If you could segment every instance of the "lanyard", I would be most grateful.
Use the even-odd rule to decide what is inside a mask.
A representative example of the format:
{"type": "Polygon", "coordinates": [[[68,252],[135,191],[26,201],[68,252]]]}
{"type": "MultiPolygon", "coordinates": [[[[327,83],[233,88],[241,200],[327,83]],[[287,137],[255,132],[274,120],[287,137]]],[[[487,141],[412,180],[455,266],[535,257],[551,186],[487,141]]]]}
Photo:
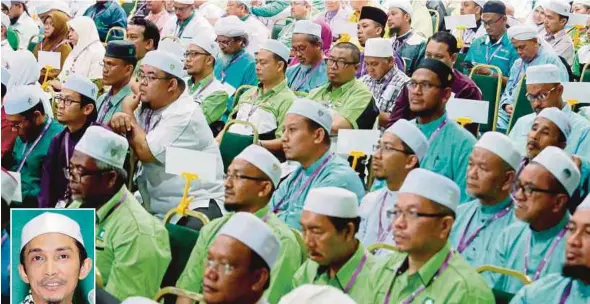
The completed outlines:
{"type": "Polygon", "coordinates": [[[378,237],[377,242],[381,241],[385,238],[386,234],[390,232],[392,228],[391,223],[388,225],[387,229],[383,229],[382,222],[382,220],[383,210],[386,199],[389,195],[389,194],[386,190],[381,201],[380,206],[379,212],[378,217],[379,215],[378,237]]]}
{"type": "MultiPolygon", "coordinates": [[[[442,265],[437,271],[431,280],[432,283],[448,266],[450,261],[454,254],[454,251],[451,249],[447,255],[442,265]]],[[[421,287],[416,290],[409,296],[399,303],[406,304],[411,303],[418,295],[426,289],[426,285],[422,285],[421,287]]],[[[392,286],[393,288],[393,281],[386,295],[384,304],[388,304],[391,296],[392,286]]],[[[394,282],[399,272],[399,267],[394,277],[394,282]]]]}
{"type": "Polygon", "coordinates": [[[319,67],[321,64],[323,59],[321,59],[316,65],[309,70],[308,71],[301,81],[296,84],[292,86],[292,88],[294,91],[298,91],[309,79],[319,67]]]}
{"type": "MultiPolygon", "coordinates": [[[[335,155],[331,154],[325,158],[323,162],[312,172],[311,176],[307,179],[305,183],[299,187],[297,191],[289,197],[298,197],[304,189],[308,187],[311,182],[320,172],[327,164],[330,159],[335,155]]],[[[281,205],[287,201],[287,195],[285,195],[276,205],[273,209],[273,213],[277,213],[280,209],[281,205]]],[[[296,180],[293,185],[300,183],[302,176],[303,169],[302,167],[298,174],[298,178],[296,180]]]]}
{"type": "Polygon", "coordinates": [[[570,280],[570,281],[567,285],[562,293],[559,304],[565,304],[570,295],[573,283],[573,280],[570,280]]]}
{"type": "MultiPolygon", "coordinates": [[[[553,241],[551,245],[546,254],[541,262],[538,266],[533,278],[532,277],[532,281],[535,281],[539,278],[542,271],[558,244],[561,239],[562,239],[566,232],[565,226],[559,233],[553,241]]],[[[530,252],[530,248],[531,234],[530,229],[527,240],[528,247],[525,247],[524,266],[524,271],[525,275],[528,275],[528,261],[530,252]]]]}
{"type": "Polygon", "coordinates": [[[23,158],[20,163],[16,171],[16,172],[20,172],[22,169],[27,159],[30,155],[36,146],[46,133],[48,130],[52,122],[52,118],[49,118],[41,133],[33,143],[29,149],[28,151],[26,150],[27,146],[28,143],[25,143],[23,147],[23,158]]]}
{"type": "Polygon", "coordinates": [[[471,223],[477,212],[477,210],[473,213],[468,222],[466,227],[463,232],[459,242],[458,248],[457,249],[459,253],[462,253],[473,241],[481,231],[494,221],[504,216],[509,213],[509,212],[512,207],[512,202],[507,207],[496,213],[493,217],[489,219],[485,222],[479,227],[466,239],[465,239],[471,223]]]}
{"type": "MultiPolygon", "coordinates": [[[[146,115],[145,126],[145,131],[147,135],[150,131],[151,121],[154,111],[150,109],[148,109],[148,114],[146,115]]],[[[161,118],[161,115],[158,120],[154,123],[154,128],[160,122],[161,118]]]]}
{"type": "Polygon", "coordinates": [[[489,53],[490,45],[487,45],[486,48],[486,63],[489,64],[490,64],[491,60],[499,51],[503,49],[502,45],[501,45],[493,52],[491,56],[489,56],[489,53]]]}
{"type": "Polygon", "coordinates": [[[107,114],[112,108],[113,107],[110,102],[113,96],[109,90],[109,93],[107,97],[103,102],[99,110],[99,115],[97,121],[97,122],[101,123],[104,121],[103,120],[107,114]]]}
{"type": "Polygon", "coordinates": [[[435,139],[438,135],[443,127],[447,124],[448,120],[448,118],[445,118],[439,125],[435,131],[433,132],[429,138],[429,144],[431,144],[435,139]]]}
{"type": "Polygon", "coordinates": [[[343,290],[343,291],[346,295],[351,289],[354,285],[358,277],[366,262],[367,258],[366,254],[363,254],[363,256],[360,263],[359,264],[356,268],[351,278],[344,289],[343,290]]]}
{"type": "MultiPolygon", "coordinates": [[[[59,47],[65,43],[67,42],[64,40],[62,40],[62,41],[49,50],[48,52],[53,52],[59,47]]],[[[42,51],[43,51],[43,41],[41,41],[39,50],[42,51]]]]}
{"type": "Polygon", "coordinates": [[[213,83],[214,79],[214,78],[212,75],[211,78],[207,81],[205,85],[201,86],[197,86],[198,83],[192,83],[194,84],[190,87],[189,91],[191,95],[197,96],[202,92],[210,85],[213,83]],[[196,92],[195,92],[197,88],[201,88],[196,92]]]}
{"type": "Polygon", "coordinates": [[[252,106],[247,115],[246,121],[249,122],[251,117],[256,111],[259,108],[268,100],[272,97],[280,93],[280,90],[276,90],[264,98],[263,98],[259,101],[257,101],[258,97],[258,91],[256,91],[252,97],[253,102],[252,106]]]}
{"type": "Polygon", "coordinates": [[[221,74],[221,82],[223,83],[225,82],[226,74],[226,70],[234,63],[242,57],[245,56],[246,52],[244,50],[239,56],[232,58],[229,63],[226,67],[222,69],[221,74]]]}

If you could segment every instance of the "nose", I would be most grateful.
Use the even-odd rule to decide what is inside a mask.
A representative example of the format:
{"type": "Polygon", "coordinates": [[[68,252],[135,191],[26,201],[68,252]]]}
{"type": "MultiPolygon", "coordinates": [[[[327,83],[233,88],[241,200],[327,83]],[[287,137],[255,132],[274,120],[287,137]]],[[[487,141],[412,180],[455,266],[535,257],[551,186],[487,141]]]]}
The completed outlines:
{"type": "Polygon", "coordinates": [[[581,236],[579,232],[576,232],[575,230],[572,232],[568,232],[566,242],[568,246],[575,247],[581,247],[581,239],[580,241],[581,236]]]}
{"type": "Polygon", "coordinates": [[[45,263],[45,275],[48,276],[54,276],[56,273],[57,268],[55,267],[54,262],[52,259],[47,259],[45,263]]]}
{"type": "Polygon", "coordinates": [[[217,281],[219,277],[219,275],[217,272],[217,270],[211,267],[206,266],[204,274],[205,277],[212,281],[217,281]]]}
{"type": "Polygon", "coordinates": [[[470,168],[468,165],[467,174],[468,178],[477,179],[477,170],[475,166],[471,166],[470,168]]]}
{"type": "Polygon", "coordinates": [[[407,224],[404,218],[402,220],[403,216],[398,216],[398,217],[393,219],[392,221],[392,225],[394,230],[402,230],[406,228],[407,224]]]}

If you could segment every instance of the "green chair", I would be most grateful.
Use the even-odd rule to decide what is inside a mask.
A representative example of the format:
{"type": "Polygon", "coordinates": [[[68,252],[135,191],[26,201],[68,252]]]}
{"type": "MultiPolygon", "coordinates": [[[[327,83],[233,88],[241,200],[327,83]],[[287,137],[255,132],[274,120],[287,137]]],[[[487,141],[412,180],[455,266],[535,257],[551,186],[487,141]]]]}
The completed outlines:
{"type": "Polygon", "coordinates": [[[230,117],[234,114],[233,111],[236,110],[235,108],[238,103],[239,99],[243,93],[252,88],[256,88],[256,86],[250,85],[242,85],[235,91],[231,99],[232,100],[232,104],[230,109],[230,117]]]}
{"type": "Polygon", "coordinates": [[[439,12],[435,9],[428,9],[429,12],[431,16],[433,25],[433,33],[435,33],[439,31],[440,16],[439,12]]]}
{"type": "Polygon", "coordinates": [[[583,68],[581,74],[580,82],[590,82],[590,63],[586,63],[583,68]]]}
{"type": "Polygon", "coordinates": [[[122,27],[116,26],[115,27],[111,27],[108,31],[105,38],[105,42],[102,44],[106,47],[109,41],[114,40],[124,40],[126,36],[126,29],[122,27]],[[113,35],[114,31],[115,32],[121,32],[123,36],[113,35]],[[113,39],[109,39],[111,38],[111,35],[113,39]]]}
{"type": "MultiPolygon", "coordinates": [[[[477,273],[489,272],[496,273],[496,274],[509,276],[517,279],[521,281],[524,285],[528,285],[532,282],[529,277],[525,274],[521,272],[510,269],[495,266],[491,265],[483,265],[476,268],[477,273]]],[[[495,299],[497,304],[508,304],[514,296],[516,294],[509,293],[502,290],[492,289],[495,299]]]]}
{"type": "Polygon", "coordinates": [[[138,2],[138,0],[132,0],[134,1],[120,3],[122,8],[125,12],[128,19],[132,17],[136,10],[138,2]]]}
{"type": "Polygon", "coordinates": [[[367,252],[368,250],[371,254],[375,254],[377,251],[382,249],[391,251],[395,252],[399,251],[398,250],[396,246],[385,243],[376,243],[367,247],[367,252]]]}
{"type": "Polygon", "coordinates": [[[293,19],[292,18],[288,18],[286,19],[277,21],[274,25],[272,31],[271,35],[272,39],[278,39],[278,37],[281,31],[288,25],[293,22],[293,19]]]}
{"type": "Polygon", "coordinates": [[[219,146],[224,167],[224,172],[226,172],[233,159],[247,147],[258,142],[258,132],[254,125],[249,122],[242,121],[236,120],[230,120],[223,129],[221,133],[221,140],[219,146]],[[229,128],[235,124],[240,124],[248,126],[252,128],[253,132],[253,136],[244,135],[228,132],[229,128]]]}
{"type": "Polygon", "coordinates": [[[505,133],[508,134],[514,126],[519,118],[526,115],[533,113],[533,110],[529,101],[526,96],[526,86],[525,77],[523,76],[520,81],[518,87],[516,94],[517,98],[514,104],[514,109],[509,121],[508,128],[505,133]]]}
{"type": "Polygon", "coordinates": [[[466,53],[459,53],[456,60],[454,65],[453,68],[464,74],[469,74],[469,72],[465,66],[463,64],[465,61],[466,53]]]}
{"type": "Polygon", "coordinates": [[[6,38],[11,48],[16,51],[17,50],[19,46],[20,40],[18,33],[12,28],[8,27],[6,33],[6,38]]]}
{"type": "Polygon", "coordinates": [[[487,124],[479,124],[479,130],[482,134],[488,131],[495,131],[498,117],[498,109],[501,96],[502,84],[502,72],[498,67],[490,65],[482,65],[484,64],[474,66],[469,76],[475,83],[479,87],[482,92],[483,100],[489,101],[488,115],[487,124]],[[498,77],[495,77],[483,75],[479,75],[474,73],[478,68],[487,68],[493,70],[497,73],[498,77]]]}
{"type": "Polygon", "coordinates": [[[39,35],[35,35],[30,38],[28,43],[27,48],[30,52],[33,52],[37,44],[41,42],[44,38],[44,35],[40,34],[39,35]]]}

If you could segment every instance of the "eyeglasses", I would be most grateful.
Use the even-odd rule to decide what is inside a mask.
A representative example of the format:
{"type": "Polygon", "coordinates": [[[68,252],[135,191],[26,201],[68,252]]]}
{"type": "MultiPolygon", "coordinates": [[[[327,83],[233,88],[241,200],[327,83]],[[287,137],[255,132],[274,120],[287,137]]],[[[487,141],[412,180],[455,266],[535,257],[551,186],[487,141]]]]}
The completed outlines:
{"type": "Polygon", "coordinates": [[[412,80],[409,81],[407,85],[409,89],[413,90],[419,88],[419,87],[426,91],[430,90],[434,88],[441,88],[441,86],[440,85],[436,85],[426,81],[427,82],[419,82],[412,80]]]}
{"type": "Polygon", "coordinates": [[[81,104],[81,101],[74,100],[67,97],[65,97],[61,95],[57,95],[54,97],[57,104],[58,105],[62,104],[66,107],[68,107],[73,103],[81,104]]]}
{"type": "Polygon", "coordinates": [[[215,40],[218,44],[226,46],[228,46],[233,42],[237,39],[236,38],[232,38],[228,40],[223,40],[217,39],[215,40]]]}
{"type": "Polygon", "coordinates": [[[292,48],[292,52],[295,53],[302,53],[306,51],[307,50],[307,46],[303,45],[304,46],[299,46],[297,47],[293,46],[292,48]]]}
{"type": "Polygon", "coordinates": [[[258,177],[254,177],[243,175],[233,173],[231,174],[224,174],[223,176],[224,180],[246,180],[263,181],[267,181],[269,180],[264,178],[258,177]]]}
{"type": "Polygon", "coordinates": [[[538,94],[535,95],[527,93],[526,95],[527,99],[531,102],[534,102],[535,100],[542,101],[546,100],[549,96],[549,94],[557,88],[557,86],[556,86],[551,89],[545,92],[538,94]]]}
{"type": "Polygon", "coordinates": [[[549,189],[545,189],[537,188],[529,184],[527,184],[523,185],[520,181],[515,181],[512,186],[511,193],[513,197],[520,191],[524,194],[526,198],[528,198],[532,196],[535,192],[541,193],[554,194],[559,194],[562,192],[558,191],[549,189]]]}
{"type": "Polygon", "coordinates": [[[340,59],[326,58],[325,61],[328,66],[336,65],[334,66],[338,69],[351,65],[356,64],[356,62],[348,62],[340,59]]]}
{"type": "Polygon", "coordinates": [[[106,63],[103,61],[98,63],[102,66],[104,70],[105,69],[110,70],[119,66],[121,65],[110,63],[111,62],[106,63]]]}
{"type": "Polygon", "coordinates": [[[184,53],[184,57],[187,59],[191,59],[200,55],[206,56],[210,55],[208,53],[195,51],[187,51],[184,53]]]}
{"type": "Polygon", "coordinates": [[[148,83],[146,84],[152,83],[157,80],[168,80],[172,78],[170,77],[156,77],[152,75],[150,75],[148,76],[141,72],[138,72],[137,76],[136,77],[137,82],[142,83],[148,83]]]}
{"type": "Polygon", "coordinates": [[[399,149],[384,145],[377,144],[373,146],[373,151],[375,154],[380,151],[382,152],[389,153],[393,152],[394,151],[407,155],[414,154],[410,152],[405,150],[399,149]]]}
{"type": "Polygon", "coordinates": [[[9,121],[10,126],[15,129],[19,129],[23,126],[21,125],[27,120],[26,118],[17,122],[15,122],[9,121]]]}
{"type": "Polygon", "coordinates": [[[207,259],[206,264],[206,268],[210,268],[215,270],[218,274],[229,275],[235,270],[235,267],[229,264],[225,263],[219,263],[213,260],[209,259],[207,259]]]}
{"type": "Polygon", "coordinates": [[[484,27],[487,26],[491,26],[495,24],[503,18],[502,16],[500,17],[495,20],[491,21],[487,21],[487,22],[482,19],[482,24],[483,22],[484,27]]]}
{"type": "Polygon", "coordinates": [[[446,216],[450,216],[449,214],[445,213],[436,213],[432,214],[426,213],[421,213],[415,210],[404,211],[400,210],[395,210],[391,211],[387,211],[387,217],[393,220],[397,220],[395,219],[400,218],[403,216],[406,220],[411,220],[409,221],[415,220],[420,217],[435,218],[440,218],[446,216]]]}
{"type": "Polygon", "coordinates": [[[80,183],[83,177],[96,175],[100,175],[110,171],[112,170],[84,170],[80,167],[72,167],[68,168],[64,168],[63,170],[65,178],[68,180],[76,183],[80,183]]]}

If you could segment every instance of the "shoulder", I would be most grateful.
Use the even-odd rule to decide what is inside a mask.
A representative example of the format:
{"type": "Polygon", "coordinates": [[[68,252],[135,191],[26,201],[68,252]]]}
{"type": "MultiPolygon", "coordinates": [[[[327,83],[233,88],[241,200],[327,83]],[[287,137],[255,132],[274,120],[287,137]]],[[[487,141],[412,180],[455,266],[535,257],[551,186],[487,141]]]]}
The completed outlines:
{"type": "Polygon", "coordinates": [[[473,146],[476,142],[477,141],[473,135],[468,131],[453,120],[449,118],[448,128],[449,126],[448,130],[453,134],[453,140],[455,144],[473,146]]]}
{"type": "Polygon", "coordinates": [[[372,192],[370,192],[363,197],[361,201],[359,209],[359,214],[360,212],[361,216],[366,218],[370,216],[371,216],[373,208],[378,204],[378,200],[382,194],[385,189],[386,188],[383,188],[372,192]]]}
{"type": "Polygon", "coordinates": [[[406,42],[409,45],[421,45],[426,43],[426,39],[421,33],[415,32],[411,34],[411,35],[406,42]]]}
{"type": "Polygon", "coordinates": [[[323,85],[310,91],[309,95],[308,93],[308,98],[312,99],[317,97],[317,95],[320,95],[323,91],[327,90],[326,89],[329,85],[329,83],[327,83],[323,85]]]}
{"type": "Polygon", "coordinates": [[[461,204],[460,204],[457,210],[457,216],[463,215],[471,210],[476,209],[479,205],[479,204],[478,200],[474,200],[469,202],[461,204]]]}
{"type": "Polygon", "coordinates": [[[65,127],[61,124],[55,119],[52,119],[52,121],[49,128],[49,132],[54,136],[63,131],[65,127]]]}

